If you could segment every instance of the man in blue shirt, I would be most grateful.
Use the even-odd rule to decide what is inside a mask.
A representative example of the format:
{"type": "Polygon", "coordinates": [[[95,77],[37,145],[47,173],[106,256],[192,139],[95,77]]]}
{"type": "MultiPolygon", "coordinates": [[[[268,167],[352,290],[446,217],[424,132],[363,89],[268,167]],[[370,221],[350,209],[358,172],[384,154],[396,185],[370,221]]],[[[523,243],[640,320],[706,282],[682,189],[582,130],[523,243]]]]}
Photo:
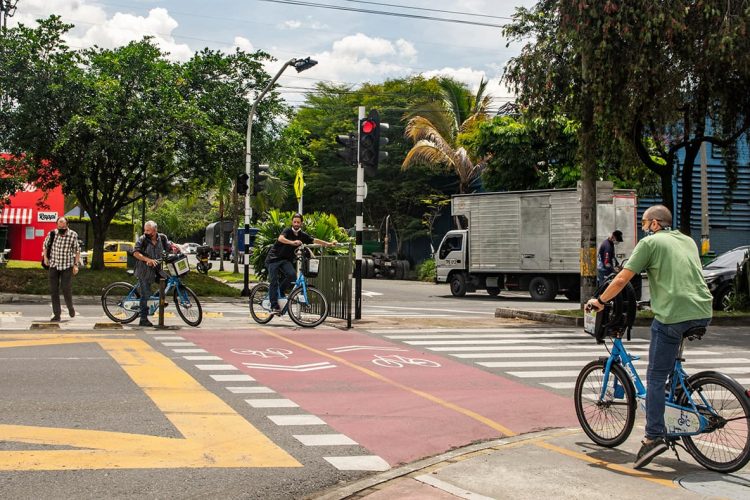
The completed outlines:
{"type": "Polygon", "coordinates": [[[623,240],[622,232],[616,229],[607,239],[603,241],[598,250],[597,267],[597,273],[598,277],[597,282],[598,286],[601,286],[609,275],[613,274],[618,271],[619,262],[617,260],[615,254],[615,247],[617,243],[621,243],[623,240]]]}

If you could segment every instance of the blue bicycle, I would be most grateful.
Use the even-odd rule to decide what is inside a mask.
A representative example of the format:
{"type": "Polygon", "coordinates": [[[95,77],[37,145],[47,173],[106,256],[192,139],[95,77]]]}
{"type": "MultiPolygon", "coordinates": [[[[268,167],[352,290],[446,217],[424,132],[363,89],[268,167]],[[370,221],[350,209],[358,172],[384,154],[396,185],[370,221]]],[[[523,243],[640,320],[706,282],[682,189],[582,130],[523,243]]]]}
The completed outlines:
{"type": "MultiPolygon", "coordinates": [[[[703,371],[690,376],[682,369],[684,340],[699,340],[706,332],[706,327],[696,327],[685,332],[672,372],[665,390],[666,405],[665,422],[667,428],[666,441],[676,454],[676,442],[681,439],[686,450],[704,467],[714,471],[726,473],[742,469],[750,459],[750,398],[745,389],[730,377],[715,371],[703,371]]],[[[599,445],[613,447],[620,445],[627,439],[633,429],[638,400],[645,411],[646,389],[632,362],[640,357],[630,355],[621,340],[627,334],[628,339],[635,315],[635,297],[634,292],[629,300],[616,299],[612,306],[598,313],[587,312],[586,331],[596,337],[598,344],[610,340],[609,356],[591,362],[584,367],[577,378],[574,393],[576,413],[581,426],[590,439],[599,445]]]]}
{"type": "MultiPolygon", "coordinates": [[[[291,319],[298,325],[304,327],[315,327],[322,323],[328,316],[329,306],[327,300],[321,291],[306,282],[306,277],[313,277],[317,276],[319,260],[312,258],[307,248],[313,245],[301,245],[297,251],[296,260],[300,262],[300,269],[296,280],[291,290],[285,297],[280,290],[279,297],[279,305],[281,309],[281,315],[288,313],[291,319]]],[[[250,291],[249,304],[251,316],[258,324],[266,324],[276,315],[272,313],[269,295],[269,284],[261,281],[250,291]]]]}
{"type": "MultiPolygon", "coordinates": [[[[158,268],[159,277],[165,280],[165,298],[171,293],[178,313],[184,322],[191,326],[197,327],[202,322],[202,307],[197,297],[193,291],[182,283],[181,276],[190,271],[187,256],[180,254],[172,254],[156,261],[167,269],[158,268]]],[[[103,289],[101,297],[102,306],[106,315],[114,322],[125,324],[132,322],[139,317],[140,309],[140,295],[137,284],[133,284],[126,282],[115,282],[103,289]]],[[[154,315],[159,309],[159,292],[157,291],[148,298],[149,310],[149,315],[154,315]]]]}

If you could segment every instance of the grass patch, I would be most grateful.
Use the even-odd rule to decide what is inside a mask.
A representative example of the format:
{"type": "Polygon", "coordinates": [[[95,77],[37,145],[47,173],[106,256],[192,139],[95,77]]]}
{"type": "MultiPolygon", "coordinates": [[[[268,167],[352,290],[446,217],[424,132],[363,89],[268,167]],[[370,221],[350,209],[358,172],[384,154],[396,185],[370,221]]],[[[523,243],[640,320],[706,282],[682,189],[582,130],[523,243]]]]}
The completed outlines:
{"type": "MultiPolygon", "coordinates": [[[[34,268],[30,268],[10,266],[0,271],[0,291],[7,293],[41,295],[49,294],[48,273],[38,264],[34,268]]],[[[73,295],[100,295],[103,288],[113,282],[120,281],[135,283],[137,278],[128,274],[125,269],[109,269],[97,271],[83,268],[73,280],[73,295]]],[[[236,297],[240,296],[240,290],[229,286],[207,276],[191,271],[182,281],[199,296],[236,297]]]]}
{"type": "MultiPolygon", "coordinates": [[[[240,267],[240,273],[235,273],[231,271],[221,271],[213,269],[209,270],[209,276],[222,280],[229,283],[244,283],[244,271],[242,267],[240,267]]],[[[251,273],[249,276],[249,281],[252,282],[257,281],[257,277],[251,273]]]]}

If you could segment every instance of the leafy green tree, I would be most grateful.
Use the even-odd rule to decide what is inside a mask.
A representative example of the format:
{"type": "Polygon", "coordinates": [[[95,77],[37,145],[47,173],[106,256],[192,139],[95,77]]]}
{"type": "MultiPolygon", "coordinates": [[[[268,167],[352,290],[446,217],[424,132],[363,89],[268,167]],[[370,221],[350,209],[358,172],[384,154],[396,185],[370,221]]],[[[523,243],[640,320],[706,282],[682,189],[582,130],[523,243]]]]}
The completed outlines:
{"type": "MultiPolygon", "coordinates": [[[[244,137],[241,133],[249,105],[244,98],[248,89],[268,78],[262,69],[262,61],[269,57],[261,53],[250,55],[239,52],[232,57],[221,58],[216,53],[204,52],[185,65],[169,62],[149,38],[111,50],[98,48],[72,51],[64,43],[63,36],[71,27],[53,16],[32,29],[22,25],[6,31],[0,41],[0,85],[5,95],[0,101],[0,135],[6,148],[35,166],[37,177],[50,170],[59,171],[66,194],[74,194],[82,207],[90,214],[94,233],[94,255],[92,267],[101,268],[103,264],[101,252],[107,228],[117,212],[141,198],[207,183],[217,171],[227,172],[244,161],[244,137]]],[[[272,122],[279,109],[279,101],[272,98],[259,111],[259,120],[272,122]]],[[[257,127],[259,148],[274,141],[264,127],[257,127]]]]}
{"type": "Polygon", "coordinates": [[[458,193],[469,193],[471,184],[477,179],[489,157],[477,158],[463,146],[465,136],[470,134],[480,123],[488,118],[487,111],[492,98],[485,94],[487,81],[482,80],[475,96],[471,95],[465,86],[449,78],[438,79],[441,99],[418,99],[406,114],[408,121],[405,134],[415,144],[403,160],[402,167],[405,170],[416,164],[423,165],[434,168],[447,168],[459,178],[458,193]]]}
{"type": "MultiPolygon", "coordinates": [[[[419,228],[424,207],[419,200],[422,194],[457,192],[455,178],[444,172],[437,172],[418,166],[403,172],[400,166],[412,145],[404,136],[405,124],[402,120],[404,113],[418,100],[438,99],[441,95],[437,80],[414,77],[391,80],[378,84],[365,84],[359,90],[346,86],[318,83],[313,91],[306,95],[306,104],[299,109],[293,121],[308,132],[306,146],[315,159],[303,159],[305,178],[305,210],[334,213],[347,227],[353,227],[355,219],[355,193],[356,169],[339,158],[336,153],[339,147],[335,137],[357,131],[358,106],[362,105],[369,109],[378,109],[382,122],[389,123],[390,129],[383,134],[389,139],[387,160],[381,161],[376,176],[366,178],[368,193],[364,203],[365,224],[380,227],[386,216],[391,215],[392,222],[398,230],[415,227],[419,228]]],[[[399,238],[399,244],[407,238],[421,234],[416,231],[399,238]]],[[[290,200],[286,207],[291,208],[297,204],[290,200]]]]}

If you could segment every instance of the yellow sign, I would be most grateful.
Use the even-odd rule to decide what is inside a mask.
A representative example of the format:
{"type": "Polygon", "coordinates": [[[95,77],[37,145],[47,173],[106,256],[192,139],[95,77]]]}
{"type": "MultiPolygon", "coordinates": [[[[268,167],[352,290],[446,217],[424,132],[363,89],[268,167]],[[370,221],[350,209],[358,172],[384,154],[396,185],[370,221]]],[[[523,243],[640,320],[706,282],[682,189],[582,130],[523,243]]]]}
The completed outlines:
{"type": "Polygon", "coordinates": [[[296,197],[298,201],[302,198],[304,186],[303,172],[300,167],[297,171],[296,177],[294,182],[294,186],[296,197]]]}
{"type": "Polygon", "coordinates": [[[0,335],[0,349],[83,343],[98,344],[147,395],[181,435],[175,438],[123,432],[0,424],[0,442],[7,443],[0,452],[0,471],[37,470],[172,468],[223,467],[239,468],[250,467],[301,467],[300,463],[269,439],[215,394],[207,390],[171,360],[138,338],[109,338],[100,334],[47,334],[31,335],[24,333],[20,335],[0,335]],[[14,443],[46,445],[56,449],[10,449],[14,443]]]}

